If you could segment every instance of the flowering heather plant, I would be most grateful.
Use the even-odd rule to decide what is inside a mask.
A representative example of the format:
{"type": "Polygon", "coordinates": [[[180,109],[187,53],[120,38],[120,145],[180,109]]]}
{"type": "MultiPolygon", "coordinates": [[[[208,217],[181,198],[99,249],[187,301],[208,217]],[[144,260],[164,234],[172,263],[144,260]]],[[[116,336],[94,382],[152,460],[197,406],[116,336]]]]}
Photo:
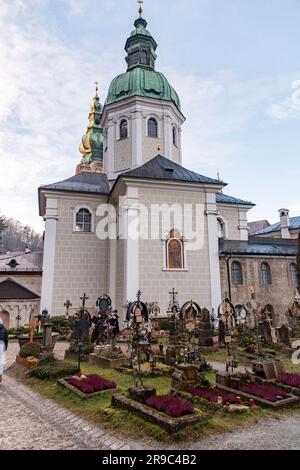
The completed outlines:
{"type": "Polygon", "coordinates": [[[280,396],[282,399],[287,398],[288,398],[288,394],[284,391],[274,386],[261,384],[243,384],[239,387],[241,391],[258,397],[272,402],[275,402],[279,399],[276,397],[280,396]]]}
{"type": "Polygon", "coordinates": [[[189,414],[193,412],[193,405],[179,398],[175,397],[171,395],[165,395],[163,396],[153,396],[149,398],[146,402],[147,405],[161,412],[163,412],[169,416],[176,418],[189,414]]]}
{"type": "Polygon", "coordinates": [[[194,397],[198,397],[206,400],[210,402],[217,403],[219,397],[222,397],[223,403],[228,402],[236,402],[236,396],[234,393],[223,390],[216,387],[213,389],[207,389],[198,387],[196,388],[190,386],[186,388],[186,392],[191,393],[194,397]]]}
{"type": "Polygon", "coordinates": [[[75,387],[85,394],[90,394],[98,392],[105,390],[115,389],[117,385],[114,381],[109,381],[97,375],[92,374],[85,377],[79,378],[74,376],[69,378],[68,381],[69,384],[75,387]]]}
{"type": "Polygon", "coordinates": [[[279,375],[278,380],[280,383],[288,385],[293,387],[300,388],[300,374],[288,373],[283,374],[279,375]]]}

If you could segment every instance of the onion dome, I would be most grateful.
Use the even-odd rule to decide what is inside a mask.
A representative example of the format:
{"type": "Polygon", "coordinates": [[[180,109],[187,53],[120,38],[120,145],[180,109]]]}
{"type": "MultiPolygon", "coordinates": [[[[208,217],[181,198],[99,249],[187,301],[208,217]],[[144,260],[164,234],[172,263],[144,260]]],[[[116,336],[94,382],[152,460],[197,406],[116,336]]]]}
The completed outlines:
{"type": "Polygon", "coordinates": [[[86,132],[83,137],[79,148],[80,152],[83,156],[80,165],[78,165],[76,172],[79,173],[83,171],[90,171],[103,172],[103,143],[104,139],[103,134],[103,130],[100,124],[101,117],[103,108],[98,95],[98,87],[96,90],[96,94],[90,106],[89,119],[89,124],[86,132]]]}
{"type": "Polygon", "coordinates": [[[127,53],[126,62],[128,67],[127,72],[116,77],[111,83],[107,97],[106,104],[111,104],[133,96],[138,96],[151,98],[173,102],[176,107],[181,111],[181,105],[179,96],[163,74],[155,70],[156,52],[157,46],[156,42],[147,28],[147,21],[140,16],[134,23],[134,29],[127,40],[125,47],[127,53]]]}

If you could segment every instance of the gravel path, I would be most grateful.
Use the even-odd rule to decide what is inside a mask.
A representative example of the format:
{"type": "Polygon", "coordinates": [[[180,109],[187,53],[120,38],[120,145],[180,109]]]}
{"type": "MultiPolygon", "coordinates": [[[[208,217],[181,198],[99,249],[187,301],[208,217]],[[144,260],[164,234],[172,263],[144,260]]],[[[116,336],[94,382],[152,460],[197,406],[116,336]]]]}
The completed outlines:
{"type": "MultiPolygon", "coordinates": [[[[40,396],[27,387],[4,375],[4,380],[0,388],[0,407],[1,411],[0,432],[0,449],[58,449],[68,449],[72,450],[81,449],[166,450],[218,450],[222,449],[227,450],[261,450],[300,450],[300,412],[296,412],[291,416],[282,417],[278,419],[269,418],[261,420],[258,424],[245,428],[240,428],[234,432],[215,434],[193,443],[166,445],[153,441],[141,433],[141,440],[124,439],[113,436],[83,420],[52,402],[40,396]]],[[[10,366],[14,361],[18,348],[17,343],[12,343],[9,348],[6,359],[6,367],[10,366]]],[[[58,343],[56,347],[56,356],[62,359],[67,343],[58,343]]],[[[224,363],[212,362],[213,367],[218,370],[224,370],[224,363]]]]}

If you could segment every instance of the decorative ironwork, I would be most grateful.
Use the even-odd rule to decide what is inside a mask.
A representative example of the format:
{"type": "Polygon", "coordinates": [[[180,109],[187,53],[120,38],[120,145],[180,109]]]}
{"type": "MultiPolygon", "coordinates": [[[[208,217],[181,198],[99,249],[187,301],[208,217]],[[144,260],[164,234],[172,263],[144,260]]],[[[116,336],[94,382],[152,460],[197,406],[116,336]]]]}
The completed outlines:
{"type": "Polygon", "coordinates": [[[146,353],[149,349],[151,338],[152,325],[146,304],[141,301],[142,292],[139,290],[137,294],[137,302],[129,303],[126,318],[128,323],[128,327],[131,331],[131,341],[129,345],[131,352],[131,359],[133,364],[135,358],[136,359],[138,367],[135,379],[135,387],[144,386],[141,374],[141,356],[142,352],[146,353]]]}

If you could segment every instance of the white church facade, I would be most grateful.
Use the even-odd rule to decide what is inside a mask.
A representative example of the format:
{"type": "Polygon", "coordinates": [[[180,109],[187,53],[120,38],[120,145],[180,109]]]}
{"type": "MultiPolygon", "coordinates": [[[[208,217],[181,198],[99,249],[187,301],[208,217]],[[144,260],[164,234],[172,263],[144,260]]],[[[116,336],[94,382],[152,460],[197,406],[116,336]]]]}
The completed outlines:
{"type": "MultiPolygon", "coordinates": [[[[247,213],[255,204],[223,194],[226,183],[192,172],[182,166],[182,127],[185,120],[178,95],[164,75],[155,70],[156,51],[157,45],[147,28],[147,23],[140,15],[125,45],[127,71],[113,79],[104,107],[97,93],[91,105],[88,128],[80,146],[82,158],[75,175],[66,180],[38,188],[40,215],[45,219],[45,233],[41,309],[45,308],[53,315],[63,315],[65,301],[69,299],[75,309],[79,304],[79,298],[85,292],[89,298],[88,305],[91,309],[103,293],[108,294],[121,317],[125,314],[125,302],[135,300],[138,289],[142,291],[143,301],[158,302],[162,314],[166,314],[169,303],[169,291],[176,288],[180,304],[191,299],[203,307],[217,311],[225,290],[228,290],[227,278],[220,248],[220,240],[240,243],[249,247],[247,213]],[[149,233],[153,228],[153,213],[175,205],[184,213],[185,207],[192,208],[191,220],[198,231],[199,246],[195,248],[194,241],[186,232],[186,223],[179,224],[171,210],[170,224],[161,231],[157,237],[150,237],[149,233]],[[110,205],[107,238],[99,230],[103,223],[105,205],[110,205]],[[141,237],[132,236],[131,228],[139,215],[141,237]]],[[[284,254],[291,262],[296,256],[292,250],[284,254]]],[[[241,300],[246,302],[249,282],[241,300]]],[[[229,262],[233,263],[235,255],[240,261],[241,253],[237,252],[229,262]]],[[[261,256],[272,256],[262,250],[261,256]]],[[[234,290],[233,295],[240,295],[234,290]]]]}

